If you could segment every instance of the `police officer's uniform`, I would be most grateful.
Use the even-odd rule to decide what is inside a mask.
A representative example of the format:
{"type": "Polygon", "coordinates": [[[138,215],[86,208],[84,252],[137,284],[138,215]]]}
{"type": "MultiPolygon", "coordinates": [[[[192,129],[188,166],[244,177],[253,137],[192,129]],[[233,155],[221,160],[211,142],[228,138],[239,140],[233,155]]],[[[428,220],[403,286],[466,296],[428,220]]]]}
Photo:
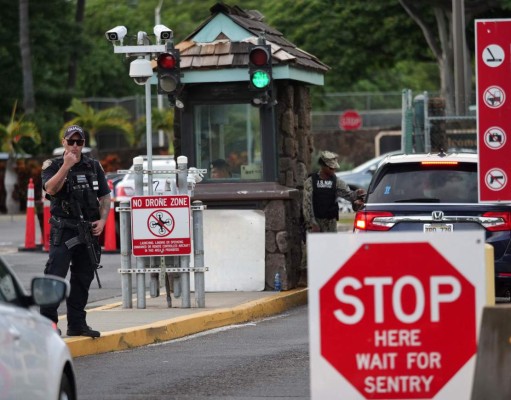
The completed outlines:
{"type": "MultiPolygon", "coordinates": [[[[44,273],[55,275],[65,278],[71,261],[71,272],[70,281],[71,287],[70,296],[66,299],[67,308],[68,336],[72,332],[80,333],[89,330],[86,323],[86,314],[85,309],[88,299],[88,293],[90,285],[94,277],[95,269],[90,260],[86,246],[81,243],[69,249],[65,242],[77,236],[77,229],[72,227],[79,221],[79,216],[72,202],[79,202],[85,220],[93,222],[99,219],[99,198],[110,193],[103,169],[98,161],[82,154],[80,161],[69,170],[66,181],[60,191],[50,198],[51,225],[49,258],[44,273]]],[[[57,172],[63,164],[63,155],[44,162],[42,176],[43,189],[47,183],[57,172]]],[[[58,307],[41,307],[41,314],[58,323],[58,307]]]]}

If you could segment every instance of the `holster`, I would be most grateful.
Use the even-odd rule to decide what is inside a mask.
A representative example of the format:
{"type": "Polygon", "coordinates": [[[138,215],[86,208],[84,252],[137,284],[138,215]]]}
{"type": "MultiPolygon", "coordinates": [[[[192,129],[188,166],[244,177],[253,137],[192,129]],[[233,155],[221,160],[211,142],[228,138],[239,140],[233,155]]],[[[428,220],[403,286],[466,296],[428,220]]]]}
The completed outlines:
{"type": "MultiPolygon", "coordinates": [[[[49,221],[51,225],[55,228],[56,228],[56,232],[53,238],[52,244],[57,246],[60,245],[62,238],[63,233],[63,229],[66,228],[70,229],[77,230],[77,224],[73,224],[72,222],[64,220],[65,219],[59,219],[53,216],[51,216],[49,221]]],[[[70,248],[69,246],[66,247],[70,248]]],[[[67,246],[67,241],[66,244],[67,246]]]]}

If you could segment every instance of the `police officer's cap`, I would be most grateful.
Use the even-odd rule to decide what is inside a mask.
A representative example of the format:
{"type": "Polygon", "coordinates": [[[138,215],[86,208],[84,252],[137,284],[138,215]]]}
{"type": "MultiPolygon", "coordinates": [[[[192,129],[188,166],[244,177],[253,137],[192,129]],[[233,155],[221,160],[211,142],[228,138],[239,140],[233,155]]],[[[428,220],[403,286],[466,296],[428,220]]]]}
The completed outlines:
{"type": "Polygon", "coordinates": [[[327,166],[331,168],[337,169],[340,167],[337,160],[338,159],[338,155],[332,152],[328,151],[322,151],[320,154],[320,158],[325,164],[327,166]]]}
{"type": "Polygon", "coordinates": [[[85,139],[85,135],[83,130],[80,126],[76,125],[71,125],[65,130],[64,134],[64,138],[67,139],[68,139],[76,133],[79,134],[82,139],[85,139]]]}

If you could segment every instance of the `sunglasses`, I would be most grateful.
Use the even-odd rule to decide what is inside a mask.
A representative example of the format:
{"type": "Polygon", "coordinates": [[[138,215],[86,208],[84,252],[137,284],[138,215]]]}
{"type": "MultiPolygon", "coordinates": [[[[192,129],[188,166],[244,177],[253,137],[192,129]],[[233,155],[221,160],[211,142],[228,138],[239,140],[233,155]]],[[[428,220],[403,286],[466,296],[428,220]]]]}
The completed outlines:
{"type": "Polygon", "coordinates": [[[75,143],[78,146],[83,146],[85,141],[84,139],[66,139],[68,145],[73,146],[75,143]]]}

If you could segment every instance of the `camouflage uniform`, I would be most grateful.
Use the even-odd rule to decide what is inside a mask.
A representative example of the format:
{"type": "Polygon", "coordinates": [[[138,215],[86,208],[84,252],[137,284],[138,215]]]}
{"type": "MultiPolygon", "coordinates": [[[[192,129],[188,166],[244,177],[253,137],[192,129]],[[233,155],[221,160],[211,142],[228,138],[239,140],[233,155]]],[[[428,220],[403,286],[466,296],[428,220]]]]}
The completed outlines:
{"type": "MultiPolygon", "coordinates": [[[[312,178],[310,175],[304,183],[303,200],[303,209],[304,221],[306,225],[307,231],[311,231],[312,224],[315,224],[319,226],[321,232],[337,232],[337,219],[323,219],[315,218],[313,209],[312,186],[312,178]]],[[[343,180],[337,178],[336,183],[336,198],[340,197],[352,202],[357,199],[357,193],[351,190],[343,180]]]]}
{"type": "MultiPolygon", "coordinates": [[[[305,181],[303,189],[303,216],[305,225],[308,232],[312,231],[312,225],[316,225],[320,227],[320,232],[337,232],[337,224],[338,214],[337,201],[340,196],[344,199],[353,203],[360,195],[359,191],[352,191],[344,181],[335,177],[336,186],[335,187],[335,197],[331,197],[336,204],[330,204],[326,206],[329,208],[335,208],[336,212],[334,218],[318,218],[314,215],[313,190],[314,181],[316,181],[318,186],[323,184],[331,186],[335,175],[331,175],[330,179],[325,179],[321,178],[320,172],[316,172],[317,179],[311,175],[305,181]]],[[[333,170],[340,167],[337,161],[337,154],[327,151],[323,151],[320,155],[320,164],[322,164],[328,169],[333,170]]]]}

